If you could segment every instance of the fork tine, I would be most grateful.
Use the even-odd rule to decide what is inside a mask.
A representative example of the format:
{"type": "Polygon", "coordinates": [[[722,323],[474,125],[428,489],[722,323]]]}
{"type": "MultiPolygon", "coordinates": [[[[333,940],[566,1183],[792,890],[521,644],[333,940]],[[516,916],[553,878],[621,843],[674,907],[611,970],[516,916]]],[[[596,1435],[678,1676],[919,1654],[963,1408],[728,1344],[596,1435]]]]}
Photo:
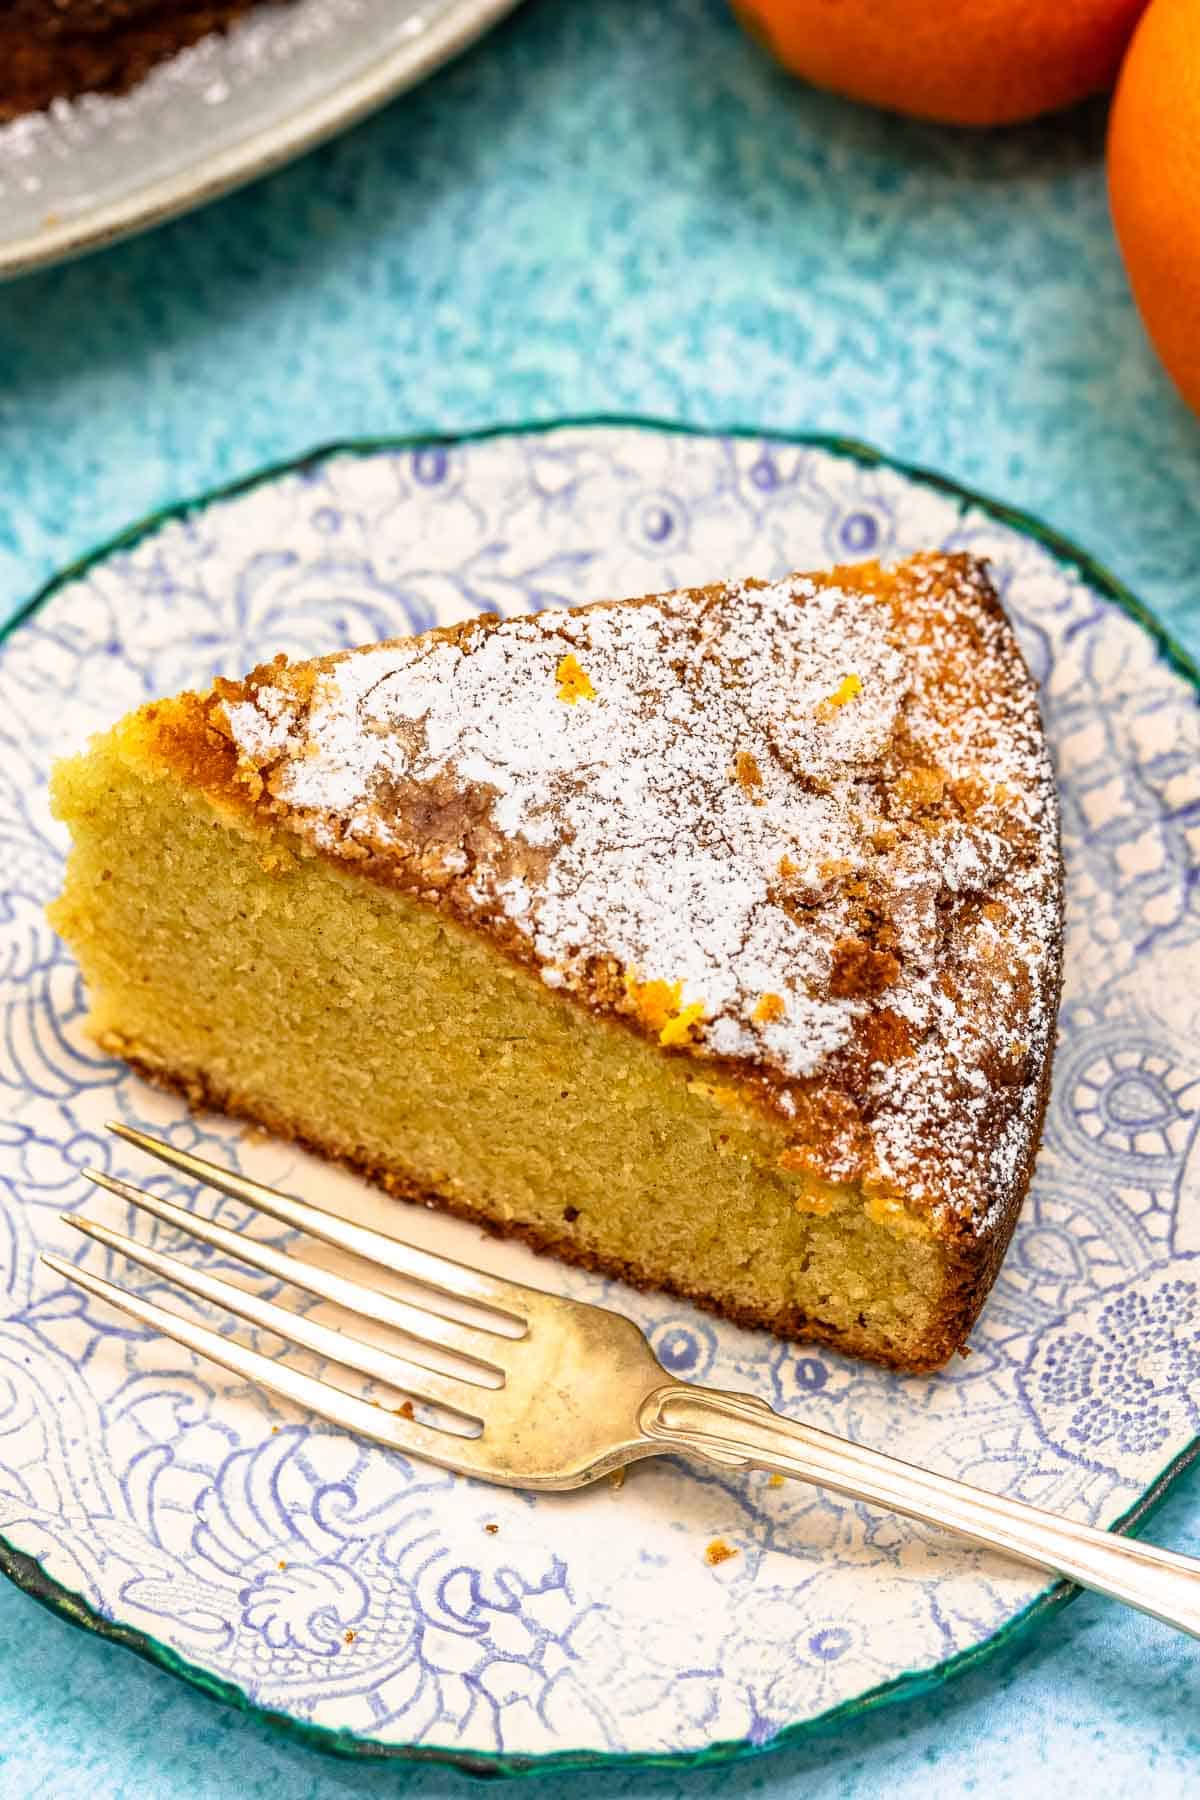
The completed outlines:
{"type": "Polygon", "coordinates": [[[442,1293],[489,1307],[523,1329],[526,1322],[520,1310],[537,1291],[493,1276],[350,1221],[201,1158],[118,1121],[108,1121],[107,1129],[128,1143],[194,1179],[279,1219],[284,1222],[442,1293]]]}
{"type": "Polygon", "coordinates": [[[166,1280],[299,1346],[389,1385],[419,1401],[444,1407],[467,1421],[483,1423],[464,1403],[482,1391],[444,1376],[301,1315],[295,1315],[281,1307],[216,1276],[157,1251],[104,1225],[77,1214],[62,1214],[64,1222],[166,1280]]]}
{"type": "Polygon", "coordinates": [[[61,1277],[132,1316],[162,1334],[253,1383],[280,1395],[343,1428],[465,1474],[480,1472],[470,1450],[478,1440],[459,1437],[397,1415],[380,1406],[328,1386],[284,1362],[276,1362],[216,1332],[131,1293],[51,1253],[43,1252],[41,1261],[61,1277]]]}
{"type": "MultiPolygon", "coordinates": [[[[492,1344],[509,1340],[484,1337],[472,1327],[465,1327],[321,1267],[301,1261],[243,1233],[238,1233],[101,1171],[85,1167],[82,1173],[93,1182],[173,1228],[186,1232],[233,1258],[358,1314],[397,1329],[420,1346],[434,1345],[468,1361],[475,1369],[497,1380],[477,1385],[499,1385],[504,1371],[478,1348],[481,1342],[492,1344]]],[[[424,1359],[414,1351],[414,1360],[424,1365],[424,1359]]]]}

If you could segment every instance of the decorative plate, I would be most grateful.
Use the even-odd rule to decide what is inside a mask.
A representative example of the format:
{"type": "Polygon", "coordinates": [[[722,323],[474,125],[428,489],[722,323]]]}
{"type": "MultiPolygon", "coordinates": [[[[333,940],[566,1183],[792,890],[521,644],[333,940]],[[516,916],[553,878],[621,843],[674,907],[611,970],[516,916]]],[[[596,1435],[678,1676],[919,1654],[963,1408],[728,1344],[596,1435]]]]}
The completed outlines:
{"type": "Polygon", "coordinates": [[[0,278],[95,248],[174,216],[273,169],[359,119],[457,54],[516,4],[518,0],[289,0],[288,5],[259,5],[222,35],[214,35],[166,60],[126,96],[91,94],[0,126],[0,278]]]}
{"type": "MultiPolygon", "coordinates": [[[[335,1748],[441,1756],[490,1773],[633,1759],[736,1757],[952,1670],[1070,1591],[1003,1559],[807,1487],[653,1462],[577,1495],[535,1498],[459,1479],[315,1424],[55,1281],[37,1261],[42,1246],[107,1267],[107,1254],[60,1223],[61,1210],[103,1204],[78,1172],[89,1161],[147,1180],[148,1168],[101,1129],[117,1115],[300,1192],[332,1193],[356,1217],[391,1220],[420,1242],[631,1313],[676,1374],[756,1391],[787,1412],[991,1488],[1107,1527],[1134,1522],[1196,1447],[1200,1430],[1200,833],[1200,723],[1194,673],[1123,591],[1084,556],[1028,519],[852,444],[699,434],[603,421],[473,438],[334,449],[147,522],[52,583],[0,648],[0,1086],[4,1312],[0,1330],[0,1544],[9,1573],[45,1601],[219,1695],[265,1710],[335,1748]],[[158,1093],[88,1044],[79,980],[41,913],[58,884],[63,837],[46,812],[51,760],[144,698],[240,671],[281,648],[298,656],[427,627],[485,608],[508,613],[731,576],[902,554],[929,545],[986,553],[1037,678],[1062,781],[1069,924],[1066,989],[1052,1105],[1032,1195],[968,1356],[936,1378],[903,1378],[704,1316],[482,1237],[476,1229],[380,1198],[354,1180],[158,1093]],[[702,1553],[718,1534],[739,1554],[711,1569],[702,1553]]],[[[233,1202],[220,1215],[260,1231],[233,1202]]]]}

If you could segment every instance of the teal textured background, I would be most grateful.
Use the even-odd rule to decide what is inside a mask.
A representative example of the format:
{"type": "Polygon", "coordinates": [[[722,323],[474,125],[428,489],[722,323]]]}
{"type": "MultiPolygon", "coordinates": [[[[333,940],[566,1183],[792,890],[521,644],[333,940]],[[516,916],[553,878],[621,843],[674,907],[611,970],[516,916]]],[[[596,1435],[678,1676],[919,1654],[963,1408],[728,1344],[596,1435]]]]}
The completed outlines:
{"type": "MultiPolygon", "coordinates": [[[[1103,106],[1009,133],[965,135],[876,116],[793,85],[741,39],[718,0],[533,0],[469,57],[335,144],[219,206],[99,257],[0,290],[0,615],[16,606],[53,570],[144,511],[324,440],[606,411],[852,434],[1035,511],[1094,551],[1200,653],[1200,427],[1177,401],[1141,335],[1108,226],[1102,173],[1103,106]]],[[[570,1794],[782,1800],[941,1794],[1182,1795],[1200,1786],[1200,1647],[1087,1597],[940,1694],[863,1719],[736,1770],[571,1778],[570,1794]]],[[[49,1617],[9,1586],[0,1587],[0,1794],[181,1797],[411,1794],[425,1800],[471,1791],[449,1770],[336,1765],[49,1617]]],[[[1155,1520],[1149,1535],[1200,1552],[1200,1476],[1193,1470],[1155,1520]]],[[[533,1791],[562,1800],[569,1784],[545,1779],[533,1791]]]]}

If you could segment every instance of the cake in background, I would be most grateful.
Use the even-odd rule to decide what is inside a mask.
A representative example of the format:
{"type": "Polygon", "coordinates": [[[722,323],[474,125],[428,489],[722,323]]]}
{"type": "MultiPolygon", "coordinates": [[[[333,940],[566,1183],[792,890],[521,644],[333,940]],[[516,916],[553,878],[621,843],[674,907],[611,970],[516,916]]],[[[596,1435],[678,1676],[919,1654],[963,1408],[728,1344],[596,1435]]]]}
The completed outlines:
{"type": "Polygon", "coordinates": [[[0,122],[45,109],[53,100],[92,91],[121,92],[139,82],[156,63],[224,26],[255,4],[257,0],[8,0],[0,9],[0,122]]]}

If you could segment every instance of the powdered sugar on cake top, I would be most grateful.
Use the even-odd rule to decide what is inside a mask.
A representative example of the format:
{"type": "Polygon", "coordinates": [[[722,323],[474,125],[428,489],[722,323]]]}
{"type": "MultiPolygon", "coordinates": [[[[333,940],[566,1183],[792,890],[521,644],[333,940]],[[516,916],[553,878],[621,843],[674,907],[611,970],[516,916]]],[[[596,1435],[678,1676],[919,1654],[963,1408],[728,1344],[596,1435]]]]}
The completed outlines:
{"type": "Polygon", "coordinates": [[[542,613],[364,649],[320,665],[315,684],[286,669],[225,707],[236,748],[295,828],[332,855],[390,861],[406,882],[522,943],[548,983],[636,1016],[664,1042],[750,1062],[777,1075],[786,1111],[789,1082],[812,1082],[857,1056],[857,1151],[847,1137],[844,1162],[861,1166],[864,1131],[875,1175],[914,1187],[937,1131],[939,1165],[960,1154],[966,1208],[1004,1172],[979,1168],[979,1142],[998,1159],[1028,1096],[1013,1091],[997,1116],[998,1058],[1034,1068],[1051,1026],[1045,998],[1058,935],[1056,814],[1033,688],[975,567],[939,559],[908,580],[903,607],[877,592],[801,579],[682,592],[637,603],[542,613]],[[870,1056],[869,1017],[884,1013],[895,1052],[870,1056]],[[970,942],[952,926],[969,915],[970,942]]]}

